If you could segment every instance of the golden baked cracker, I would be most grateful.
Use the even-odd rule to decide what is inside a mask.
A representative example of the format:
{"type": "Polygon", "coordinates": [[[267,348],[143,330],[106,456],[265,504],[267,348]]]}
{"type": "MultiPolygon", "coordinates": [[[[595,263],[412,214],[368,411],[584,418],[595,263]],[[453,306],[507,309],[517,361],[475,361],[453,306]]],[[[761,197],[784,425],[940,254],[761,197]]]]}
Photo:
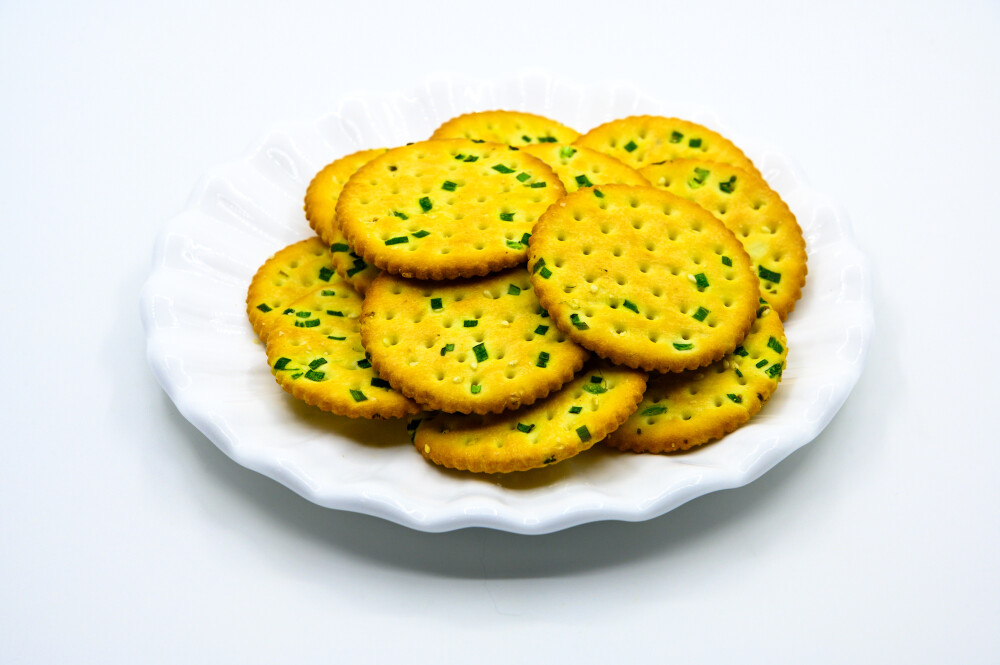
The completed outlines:
{"type": "Polygon", "coordinates": [[[608,445],[636,452],[667,452],[687,449],[720,437],[738,428],[756,414],[773,393],[781,379],[787,353],[787,344],[780,317],[761,299],[760,315],[741,346],[721,360],[705,368],[678,374],[651,375],[646,391],[638,408],[623,425],[605,440],[608,445]]]}
{"type": "Polygon", "coordinates": [[[432,139],[460,138],[506,144],[519,147],[536,143],[571,143],[579,137],[578,132],[554,120],[539,115],[512,111],[496,110],[469,113],[457,116],[443,123],[432,135],[432,139]]]}
{"type": "Polygon", "coordinates": [[[697,203],[720,219],[739,239],[750,256],[759,278],[761,294],[779,314],[782,320],[792,311],[804,285],[807,271],[807,259],[803,235],[794,215],[782,199],[760,176],[727,164],[697,160],[677,160],[647,167],[641,171],[653,185],[697,203]]]}
{"type": "Polygon", "coordinates": [[[526,271],[521,267],[483,278],[443,282],[410,280],[383,273],[374,281],[365,297],[361,331],[362,340],[377,371],[402,393],[431,408],[450,412],[477,413],[498,412],[531,403],[563,385],[583,364],[589,354],[556,329],[538,303],[526,271]]]}
{"type": "Polygon", "coordinates": [[[760,175],[751,160],[733,143],[721,135],[701,125],[681,119],[656,116],[630,116],[600,125],[580,137],[575,143],[610,155],[636,169],[652,164],[669,160],[685,158],[701,159],[732,164],[760,175]]]}
{"type": "Polygon", "coordinates": [[[330,253],[321,239],[313,237],[288,246],[276,253],[259,268],[250,283],[246,300],[248,316],[255,332],[261,340],[266,342],[268,325],[292,302],[322,283],[327,283],[335,276],[330,253]]]}
{"type": "Polygon", "coordinates": [[[562,182],[567,192],[572,192],[584,187],[608,184],[621,184],[647,187],[650,183],[640,173],[610,156],[584,147],[549,143],[527,146],[521,150],[540,159],[553,169],[562,182]]]}
{"type": "Polygon", "coordinates": [[[758,297],[758,282],[744,248],[726,226],[696,204],[655,188],[610,185],[580,190],[563,198],[541,217],[530,240],[529,264],[538,297],[556,325],[583,346],[616,363],[649,370],[678,371],[708,365],[734,349],[752,325],[758,297]]]}
{"type": "Polygon", "coordinates": [[[334,267],[339,275],[350,283],[362,295],[378,271],[354,254],[340,230],[335,214],[336,204],[343,187],[354,172],[373,158],[386,152],[385,148],[358,151],[340,158],[327,165],[316,174],[307,188],[304,201],[304,212],[309,225],[331,249],[334,267]]]}
{"type": "Polygon", "coordinates": [[[426,141],[390,150],[359,169],[343,189],[337,207],[337,216],[348,243],[366,262],[394,274],[422,279],[449,279],[482,275],[524,262],[527,250],[520,240],[549,205],[564,194],[564,188],[555,173],[540,160],[504,145],[452,139],[426,141]]]}
{"type": "Polygon", "coordinates": [[[450,468],[488,473],[517,471],[546,466],[571,457],[589,448],[618,427],[634,411],[646,385],[646,373],[601,362],[591,362],[577,378],[549,397],[519,410],[487,415],[468,415],[433,413],[423,416],[415,428],[414,445],[427,460],[450,468]]]}
{"type": "Polygon", "coordinates": [[[328,284],[315,289],[288,305],[270,326],[266,349],[269,366],[279,385],[298,399],[323,410],[354,418],[396,418],[419,413],[420,406],[395,391],[374,370],[363,349],[359,328],[362,299],[345,281],[335,277],[328,284]]]}

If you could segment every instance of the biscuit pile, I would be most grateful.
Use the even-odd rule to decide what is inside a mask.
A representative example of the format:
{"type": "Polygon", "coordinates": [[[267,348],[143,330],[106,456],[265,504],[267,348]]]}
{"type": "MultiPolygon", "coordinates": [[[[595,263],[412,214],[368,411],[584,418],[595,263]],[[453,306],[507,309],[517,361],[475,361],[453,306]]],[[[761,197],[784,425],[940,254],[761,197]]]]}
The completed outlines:
{"type": "Polygon", "coordinates": [[[551,465],[600,443],[635,452],[678,452],[723,436],[749,420],[767,401],[781,380],[788,348],[782,324],[800,296],[806,273],[805,243],[795,217],[738,147],[706,127],[675,118],[635,116],[606,123],[583,135],[555,121],[525,112],[493,111],[461,115],[442,124],[428,140],[396,148],[365,150],[338,159],[319,171],[305,192],[305,215],[317,235],[280,250],[257,271],[248,290],[247,312],[278,384],[298,399],[341,416],[360,418],[410,418],[407,428],[418,452],[435,464],[477,472],[509,472],[551,465]]]}

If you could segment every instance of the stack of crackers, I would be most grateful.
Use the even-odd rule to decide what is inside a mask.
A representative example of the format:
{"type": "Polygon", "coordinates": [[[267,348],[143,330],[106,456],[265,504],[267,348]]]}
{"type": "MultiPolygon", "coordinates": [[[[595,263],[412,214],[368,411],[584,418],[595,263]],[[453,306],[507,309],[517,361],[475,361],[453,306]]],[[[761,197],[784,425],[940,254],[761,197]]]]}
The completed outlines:
{"type": "Polygon", "coordinates": [[[248,290],[247,311],[278,384],[295,397],[321,409],[352,418],[405,418],[417,451],[435,464],[476,472],[510,472],[552,465],[600,443],[641,454],[680,451],[720,438],[748,421],[775,392],[785,367],[787,345],[782,323],[795,306],[806,278],[805,243],[793,213],[738,147],[709,128],[677,118],[634,116],[602,124],[583,135],[555,120],[520,112],[492,111],[461,115],[442,124],[428,140],[396,148],[365,150],[337,159],[317,173],[305,195],[305,215],[317,235],[280,250],[257,271],[248,290]]]}

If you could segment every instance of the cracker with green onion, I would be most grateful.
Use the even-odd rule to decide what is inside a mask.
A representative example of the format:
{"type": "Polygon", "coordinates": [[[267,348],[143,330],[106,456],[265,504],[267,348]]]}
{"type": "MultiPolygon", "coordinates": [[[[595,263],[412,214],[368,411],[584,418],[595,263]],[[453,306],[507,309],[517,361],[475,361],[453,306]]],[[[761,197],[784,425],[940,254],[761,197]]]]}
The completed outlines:
{"type": "Polygon", "coordinates": [[[289,304],[270,326],[266,349],[269,366],[279,385],[296,398],[326,411],[354,418],[399,418],[419,412],[420,406],[392,389],[388,383],[376,373],[366,355],[361,342],[359,319],[362,308],[362,299],[347,282],[334,277],[331,281],[289,304]]]}
{"type": "Polygon", "coordinates": [[[518,147],[540,143],[571,143],[579,137],[578,132],[554,120],[539,115],[514,111],[496,110],[468,113],[452,118],[436,129],[431,138],[436,139],[459,138],[505,144],[518,147]]]}
{"type": "Polygon", "coordinates": [[[541,217],[530,240],[529,269],[539,299],[555,324],[579,344],[616,363],[647,370],[678,371],[709,365],[737,347],[753,323],[758,299],[758,283],[746,251],[729,229],[707,211],[691,202],[655,188],[609,185],[580,190],[563,198],[541,217]],[[723,263],[721,257],[729,257],[731,266],[723,263]]]}
{"type": "Polygon", "coordinates": [[[526,271],[521,267],[478,279],[449,281],[409,280],[383,273],[374,281],[365,297],[361,331],[363,343],[376,369],[399,391],[427,407],[447,412],[480,413],[498,412],[530,404],[562,386],[583,364],[589,354],[556,328],[539,304],[526,271]]]}
{"type": "Polygon", "coordinates": [[[331,249],[334,267],[339,275],[353,286],[361,295],[379,271],[363,261],[349,246],[340,229],[335,212],[339,195],[350,176],[371,159],[386,152],[386,148],[356,151],[335,161],[322,168],[313,178],[306,191],[304,202],[304,213],[311,227],[331,249]]]}
{"type": "Polygon", "coordinates": [[[677,159],[701,159],[731,164],[755,173],[759,173],[750,159],[733,143],[721,135],[701,125],[681,119],[656,116],[631,116],[606,123],[594,128],[579,138],[575,143],[605,153],[636,169],[657,163],[677,159]]]}
{"type": "Polygon", "coordinates": [[[262,341],[266,342],[269,326],[289,304],[319,285],[327,283],[337,277],[331,261],[331,254],[323,241],[315,236],[288,246],[276,253],[259,268],[250,283],[246,300],[248,316],[255,332],[262,341]]]}
{"type": "Polygon", "coordinates": [[[782,199],[760,176],[727,164],[695,160],[677,160],[663,164],[647,166],[642,171],[653,185],[699,204],[725,223],[741,242],[749,255],[759,279],[761,293],[783,320],[794,307],[804,285],[807,271],[807,257],[803,235],[794,215],[782,199]]]}
{"type": "Polygon", "coordinates": [[[646,385],[646,373],[599,361],[589,363],[583,372],[557,392],[525,408],[490,415],[433,413],[422,416],[415,428],[414,446],[426,459],[442,466],[475,472],[493,473],[518,471],[547,466],[571,457],[589,448],[615,430],[634,411],[646,385]]]}
{"type": "Polygon", "coordinates": [[[503,145],[456,139],[427,141],[391,150],[357,170],[341,193],[336,212],[347,241],[365,261],[393,274],[420,279],[450,279],[485,275],[524,262],[527,248],[520,241],[549,205],[564,194],[563,186],[551,169],[536,158],[503,145]]]}
{"type": "Polygon", "coordinates": [[[639,186],[648,186],[649,182],[636,170],[607,155],[585,147],[557,144],[539,144],[525,147],[523,151],[542,160],[554,170],[561,180],[567,192],[572,192],[584,187],[608,184],[619,184],[639,186]]]}
{"type": "Polygon", "coordinates": [[[787,354],[787,343],[778,313],[761,300],[760,314],[741,346],[721,360],[705,368],[682,373],[651,376],[646,391],[638,408],[623,425],[605,440],[609,446],[636,452],[670,452],[688,449],[721,437],[746,423],[772,395],[781,379],[787,354]]]}

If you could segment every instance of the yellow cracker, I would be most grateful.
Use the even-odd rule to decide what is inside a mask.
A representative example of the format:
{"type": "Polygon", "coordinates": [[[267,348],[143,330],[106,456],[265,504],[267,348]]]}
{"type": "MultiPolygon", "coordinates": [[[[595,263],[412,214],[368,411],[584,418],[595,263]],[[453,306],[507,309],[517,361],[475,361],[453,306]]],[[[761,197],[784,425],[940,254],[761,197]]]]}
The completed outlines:
{"type": "Polygon", "coordinates": [[[634,411],[646,385],[646,373],[595,361],[573,381],[546,399],[519,410],[489,415],[429,414],[415,426],[414,445],[425,458],[437,464],[456,469],[488,473],[517,471],[546,466],[571,457],[587,449],[616,429],[634,411]]]}
{"type": "Polygon", "coordinates": [[[431,408],[450,412],[477,413],[498,412],[531,403],[563,385],[583,364],[589,354],[553,326],[547,314],[542,311],[525,270],[518,268],[480,279],[443,282],[408,280],[386,274],[379,275],[366,294],[361,330],[362,340],[376,369],[400,392],[431,408]]]}
{"type": "Polygon", "coordinates": [[[247,296],[247,313],[254,330],[261,340],[266,342],[268,333],[267,328],[289,304],[322,283],[329,282],[335,275],[332,265],[330,253],[320,238],[312,237],[289,246],[279,251],[261,266],[252,279],[247,296]]]}
{"type": "Polygon", "coordinates": [[[432,139],[460,138],[507,144],[519,147],[534,143],[571,143],[579,137],[578,132],[554,120],[538,115],[520,112],[497,110],[469,113],[455,117],[442,124],[432,135],[432,139]]]}
{"type": "Polygon", "coordinates": [[[362,299],[347,282],[334,278],[329,283],[314,290],[289,305],[271,325],[266,350],[269,365],[279,385],[298,399],[323,410],[350,417],[375,418],[396,418],[419,413],[420,407],[391,388],[372,368],[362,347],[359,327],[362,299]]]}
{"type": "Polygon", "coordinates": [[[619,184],[639,186],[647,186],[651,184],[636,170],[623,164],[615,158],[585,147],[549,143],[523,147],[522,150],[540,159],[552,168],[561,180],[567,192],[572,192],[584,187],[609,184],[619,184]]]}
{"type": "Polygon", "coordinates": [[[636,169],[663,161],[684,158],[701,159],[732,164],[760,175],[751,160],[733,143],[721,135],[703,126],[681,119],[656,116],[632,116],[603,124],[589,131],[577,140],[576,144],[594,149],[614,157],[636,169]]]}
{"type": "Polygon", "coordinates": [[[678,371],[708,365],[735,348],[753,323],[758,296],[758,281],[752,271],[749,257],[735,236],[711,214],[691,202],[654,188],[609,185],[571,193],[542,215],[530,240],[529,264],[537,296],[555,323],[579,344],[616,363],[649,370],[678,371]]]}
{"type": "Polygon", "coordinates": [[[336,213],[349,244],[368,263],[395,274],[422,279],[447,279],[483,275],[524,262],[526,249],[520,240],[547,207],[565,193],[562,184],[550,168],[538,159],[507,146],[458,139],[426,141],[391,150],[360,168],[341,192],[336,213]]]}
{"type": "Polygon", "coordinates": [[[694,160],[678,160],[646,167],[641,172],[656,186],[693,201],[711,212],[736,234],[751,258],[760,279],[761,294],[784,320],[800,296],[807,272],[805,244],[801,230],[794,215],[777,193],[759,176],[727,164],[694,160]]]}
{"type": "Polygon", "coordinates": [[[651,377],[640,406],[625,423],[605,440],[608,445],[636,452],[667,452],[691,448],[729,433],[748,421],[770,397],[780,382],[787,352],[787,344],[779,315],[764,304],[760,307],[761,313],[742,345],[732,354],[706,368],[679,374],[657,375],[651,377]]]}
{"type": "Polygon", "coordinates": [[[333,265],[338,274],[362,294],[377,274],[377,269],[368,265],[354,253],[347,244],[335,215],[336,204],[343,187],[354,172],[375,157],[386,152],[385,148],[358,151],[340,158],[324,167],[314,176],[307,189],[304,201],[304,210],[307,221],[320,238],[331,248],[333,255],[333,265]]]}

